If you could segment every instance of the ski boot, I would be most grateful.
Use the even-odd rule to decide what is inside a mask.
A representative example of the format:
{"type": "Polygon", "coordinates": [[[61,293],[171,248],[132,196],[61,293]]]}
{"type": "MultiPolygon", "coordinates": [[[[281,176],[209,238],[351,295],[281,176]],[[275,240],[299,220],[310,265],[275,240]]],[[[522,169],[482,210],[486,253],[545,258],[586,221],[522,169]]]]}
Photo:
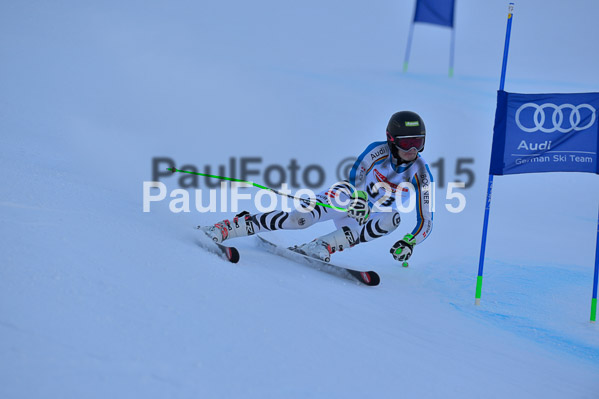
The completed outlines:
{"type": "Polygon", "coordinates": [[[328,262],[330,261],[330,255],[338,251],[342,251],[346,248],[353,247],[358,243],[350,228],[344,226],[340,229],[307,243],[289,248],[291,250],[313,258],[328,262]]]}
{"type": "Polygon", "coordinates": [[[237,215],[230,221],[226,219],[217,223],[212,226],[197,226],[201,230],[216,243],[221,243],[226,240],[233,238],[255,235],[254,227],[251,216],[246,210],[237,215]]]}

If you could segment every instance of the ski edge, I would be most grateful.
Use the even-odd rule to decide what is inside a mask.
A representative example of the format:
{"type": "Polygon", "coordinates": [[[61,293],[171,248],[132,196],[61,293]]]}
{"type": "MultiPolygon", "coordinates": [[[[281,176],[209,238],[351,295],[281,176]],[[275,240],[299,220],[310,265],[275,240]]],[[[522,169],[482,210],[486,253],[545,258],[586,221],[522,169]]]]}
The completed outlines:
{"type": "Polygon", "coordinates": [[[340,277],[355,281],[368,286],[376,286],[380,284],[380,276],[374,271],[358,271],[341,266],[321,261],[317,259],[309,257],[300,253],[278,245],[257,234],[256,236],[259,240],[259,243],[268,251],[274,254],[305,265],[312,266],[320,271],[340,277]]]}

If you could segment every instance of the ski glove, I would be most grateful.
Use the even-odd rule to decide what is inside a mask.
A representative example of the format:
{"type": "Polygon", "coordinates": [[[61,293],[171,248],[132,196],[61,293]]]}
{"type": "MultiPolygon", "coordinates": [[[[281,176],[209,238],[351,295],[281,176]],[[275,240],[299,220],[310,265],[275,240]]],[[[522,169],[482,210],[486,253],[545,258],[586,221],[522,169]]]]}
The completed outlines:
{"type": "Polygon", "coordinates": [[[347,211],[348,216],[355,219],[360,225],[364,224],[369,216],[370,212],[370,206],[369,206],[367,193],[363,191],[355,191],[352,195],[352,199],[347,211]]]}
{"type": "Polygon", "coordinates": [[[392,254],[394,259],[401,262],[405,262],[411,257],[415,243],[415,237],[411,234],[407,234],[400,240],[395,243],[390,250],[391,254],[392,254]]]}

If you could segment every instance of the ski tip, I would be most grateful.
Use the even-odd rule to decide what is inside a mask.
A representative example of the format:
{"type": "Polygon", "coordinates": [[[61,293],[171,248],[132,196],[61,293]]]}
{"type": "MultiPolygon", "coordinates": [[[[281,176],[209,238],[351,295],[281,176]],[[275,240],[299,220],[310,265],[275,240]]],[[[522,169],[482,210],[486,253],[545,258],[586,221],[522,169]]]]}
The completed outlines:
{"type": "Polygon", "coordinates": [[[376,286],[380,284],[380,277],[376,272],[372,271],[369,271],[365,272],[360,272],[362,282],[367,285],[370,286],[376,286]]]}
{"type": "Polygon", "coordinates": [[[231,263],[238,263],[240,259],[240,255],[237,249],[233,247],[227,247],[226,252],[227,257],[231,263]]]}

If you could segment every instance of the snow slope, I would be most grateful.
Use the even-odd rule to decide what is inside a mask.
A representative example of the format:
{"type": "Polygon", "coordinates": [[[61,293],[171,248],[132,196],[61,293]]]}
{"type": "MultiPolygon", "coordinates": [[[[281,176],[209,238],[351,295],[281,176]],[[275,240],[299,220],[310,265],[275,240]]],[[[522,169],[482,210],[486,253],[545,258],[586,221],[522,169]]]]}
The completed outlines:
{"type": "MultiPolygon", "coordinates": [[[[474,307],[473,302],[496,95],[502,55],[507,2],[458,1],[456,23],[456,76],[446,78],[449,31],[432,26],[416,26],[409,73],[400,73],[413,3],[382,1],[371,4],[338,1],[285,4],[266,0],[257,2],[117,2],[3,3],[0,7],[0,160],[4,173],[0,202],[0,396],[4,398],[207,397],[502,397],[594,398],[599,395],[599,329],[588,322],[599,198],[598,176],[581,174],[540,174],[496,178],[488,241],[482,306],[474,307]],[[439,189],[434,232],[416,251],[408,269],[399,268],[387,253],[390,245],[413,226],[413,216],[406,214],[396,234],[334,256],[337,263],[376,269],[383,282],[376,289],[359,286],[264,253],[249,239],[236,242],[243,258],[234,266],[198,249],[195,225],[210,223],[233,214],[171,213],[167,201],[153,204],[150,214],[142,212],[142,182],[151,180],[151,158],[165,156],[199,167],[225,165],[230,157],[262,157],[261,170],[272,164],[323,165],[330,185],[338,162],[380,139],[389,114],[401,109],[415,109],[427,121],[427,161],[445,160],[445,181],[453,181],[458,158],[474,158],[475,185],[464,191],[468,206],[459,215],[445,211],[445,189],[439,189]]],[[[535,0],[516,5],[506,90],[518,92],[562,92],[599,91],[597,42],[583,39],[597,37],[597,1],[556,2],[535,0]]],[[[270,233],[269,238],[285,244],[303,242],[330,230],[332,225],[319,225],[305,231],[270,233]]],[[[163,179],[170,189],[178,188],[176,177],[163,179]]]]}

